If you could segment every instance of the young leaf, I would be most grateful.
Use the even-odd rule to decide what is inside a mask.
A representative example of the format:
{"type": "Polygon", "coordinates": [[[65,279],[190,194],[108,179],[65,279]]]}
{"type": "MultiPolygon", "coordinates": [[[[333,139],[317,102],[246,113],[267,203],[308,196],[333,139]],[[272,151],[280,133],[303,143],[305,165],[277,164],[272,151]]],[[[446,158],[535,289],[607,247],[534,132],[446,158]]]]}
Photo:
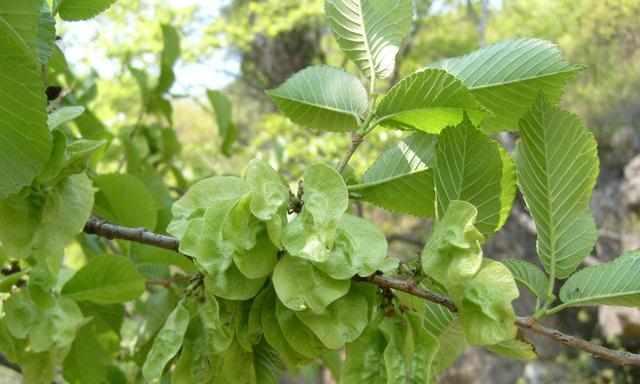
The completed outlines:
{"type": "Polygon", "coordinates": [[[516,161],[520,188],[535,222],[538,234],[537,245],[538,254],[551,279],[568,277],[589,253],[596,242],[597,234],[594,221],[589,208],[592,190],[595,184],[599,168],[596,142],[592,135],[580,122],[576,116],[550,106],[541,96],[534,106],[520,122],[521,140],[518,145],[516,161]]]}
{"type": "Polygon", "coordinates": [[[387,271],[394,268],[397,264],[391,259],[387,259],[387,243],[384,234],[372,223],[366,220],[349,214],[344,214],[338,224],[336,241],[330,257],[325,262],[315,263],[316,267],[335,279],[349,279],[356,275],[366,277],[378,271],[387,271]]]}
{"type": "Polygon", "coordinates": [[[368,101],[367,92],[357,78],[339,69],[327,66],[311,66],[295,74],[279,87],[267,92],[285,115],[295,123],[317,130],[330,131],[351,131],[357,128],[368,107],[368,101]]]}
{"type": "Polygon", "coordinates": [[[432,217],[434,212],[435,198],[435,191],[433,183],[433,172],[431,168],[435,154],[436,136],[422,133],[414,133],[396,144],[385,150],[365,173],[361,184],[349,186],[350,195],[394,212],[413,214],[420,217],[432,217]]]}
{"type": "Polygon", "coordinates": [[[346,359],[341,374],[340,383],[345,384],[359,384],[363,383],[376,384],[387,384],[386,370],[384,362],[383,354],[387,344],[384,334],[378,329],[377,324],[368,327],[360,337],[346,346],[346,359]]]}
{"type": "Polygon", "coordinates": [[[254,159],[248,165],[245,172],[245,178],[251,189],[251,212],[254,216],[263,221],[267,221],[276,216],[282,207],[287,204],[289,197],[289,189],[275,170],[264,161],[254,159]]]}
{"type": "Polygon", "coordinates": [[[69,352],[64,360],[62,372],[66,381],[70,383],[98,383],[107,381],[108,364],[110,363],[111,359],[110,353],[103,346],[100,342],[99,334],[97,333],[93,324],[88,324],[80,329],[73,343],[69,352]]]}
{"type": "Polygon", "coordinates": [[[544,40],[532,39],[518,39],[498,43],[481,49],[465,56],[444,60],[434,64],[433,67],[444,69],[462,81],[481,104],[494,114],[482,123],[482,129],[494,132],[502,130],[517,130],[518,121],[534,103],[540,92],[544,92],[553,104],[558,102],[566,84],[582,67],[569,64],[563,57],[557,46],[544,40]]]}
{"type": "Polygon", "coordinates": [[[512,273],[517,283],[521,284],[528,288],[539,300],[546,300],[547,291],[549,284],[548,278],[542,270],[532,263],[522,260],[513,259],[503,260],[502,262],[512,273]]]}
{"type": "Polygon", "coordinates": [[[260,319],[265,339],[272,348],[277,351],[280,357],[290,366],[294,366],[308,360],[290,346],[285,337],[282,329],[281,329],[276,316],[276,303],[278,299],[275,293],[271,288],[264,291],[263,302],[261,306],[261,310],[260,319]]]}
{"type": "Polygon", "coordinates": [[[284,247],[291,255],[316,262],[325,262],[330,256],[334,241],[337,222],[347,209],[348,205],[348,191],[342,176],[332,167],[322,164],[315,164],[306,169],[304,175],[304,206],[301,213],[290,223],[286,227],[282,239],[284,247]]]}
{"type": "Polygon", "coordinates": [[[442,218],[434,226],[433,231],[422,252],[421,259],[423,272],[445,287],[456,301],[461,297],[464,284],[478,272],[482,263],[482,250],[481,245],[484,240],[483,236],[474,225],[478,210],[472,205],[463,201],[453,200],[442,218]]]}
{"type": "Polygon", "coordinates": [[[178,238],[182,238],[190,219],[198,217],[202,217],[207,209],[215,206],[225,201],[233,200],[237,201],[241,197],[250,191],[249,186],[245,181],[238,177],[232,176],[217,176],[202,180],[193,185],[182,197],[173,204],[172,209],[172,221],[169,225],[167,231],[178,238]]]}
{"type": "Polygon", "coordinates": [[[479,210],[475,225],[485,235],[489,235],[498,230],[508,217],[515,195],[515,174],[512,160],[506,152],[502,153],[500,145],[475,128],[467,118],[462,123],[455,127],[450,127],[444,130],[438,139],[436,164],[434,172],[434,176],[437,199],[438,216],[443,216],[452,200],[464,200],[474,205],[479,210]]]}
{"type": "MultiPolygon", "coordinates": [[[[4,18],[0,16],[0,74],[0,93],[0,110],[13,112],[0,115],[0,153],[4,154],[0,158],[0,200],[17,192],[23,187],[30,184],[43,168],[49,157],[51,149],[51,141],[46,122],[46,103],[39,63],[32,50],[4,18]]],[[[38,14],[34,15],[37,24],[38,14]]]]}
{"type": "Polygon", "coordinates": [[[43,352],[55,348],[65,348],[70,347],[76,336],[77,330],[87,322],[75,301],[65,297],[56,298],[50,297],[51,305],[45,309],[40,308],[40,311],[37,316],[38,320],[28,334],[31,348],[34,352],[43,352]]]}
{"type": "Polygon", "coordinates": [[[235,335],[235,331],[233,325],[233,319],[237,306],[231,304],[222,300],[217,300],[215,296],[207,295],[203,303],[197,308],[202,322],[206,340],[210,351],[215,354],[219,354],[225,352],[229,347],[233,341],[235,335]]]}
{"type": "Polygon", "coordinates": [[[416,129],[428,133],[438,134],[445,127],[458,124],[463,120],[464,111],[475,121],[480,121],[486,113],[462,82],[445,71],[438,69],[424,69],[407,76],[390,89],[377,106],[375,115],[377,120],[385,126],[416,129]]]}
{"type": "Polygon", "coordinates": [[[460,317],[462,321],[466,339],[471,345],[491,345],[515,338],[517,329],[514,324],[515,314],[511,302],[519,296],[519,292],[511,272],[503,264],[489,259],[485,259],[481,268],[478,272],[464,287],[464,296],[459,306],[460,310],[460,317]]]}
{"type": "Polygon", "coordinates": [[[59,14],[62,19],[68,21],[84,20],[92,18],[96,16],[100,13],[108,9],[117,0],[54,0],[54,8],[59,14]]]}
{"type": "Polygon", "coordinates": [[[266,231],[262,231],[257,235],[256,244],[251,250],[236,250],[233,256],[233,261],[240,272],[249,279],[256,279],[265,277],[271,274],[277,262],[277,257],[278,249],[272,244],[266,231]]]}
{"type": "Polygon", "coordinates": [[[291,347],[306,358],[313,359],[318,357],[326,350],[322,343],[308,327],[297,317],[295,312],[288,309],[278,300],[276,300],[276,318],[281,329],[284,330],[283,335],[291,347]]]}
{"type": "Polygon", "coordinates": [[[48,127],[50,131],[76,118],[82,114],[85,110],[85,108],[81,106],[67,106],[58,109],[48,115],[48,127]]]}
{"type": "Polygon", "coordinates": [[[439,343],[437,338],[425,330],[421,317],[411,312],[389,319],[384,319],[380,326],[387,340],[384,356],[388,383],[433,383],[433,362],[439,348],[439,343]]]}
{"type": "Polygon", "coordinates": [[[326,0],[325,5],[325,12],[330,26],[340,47],[350,59],[354,61],[363,73],[370,78],[387,78],[393,73],[395,65],[395,57],[403,40],[410,31],[412,18],[412,2],[408,0],[326,0]]]}
{"type": "Polygon", "coordinates": [[[527,361],[533,360],[537,358],[535,347],[529,342],[516,339],[511,339],[491,346],[487,346],[486,349],[498,355],[506,358],[527,361]]]}
{"type": "Polygon", "coordinates": [[[224,155],[231,156],[231,148],[235,140],[236,140],[237,132],[236,128],[232,121],[232,112],[231,103],[227,97],[222,92],[214,90],[207,90],[207,96],[215,114],[219,135],[222,141],[221,145],[221,149],[224,155]]]}
{"type": "Polygon", "coordinates": [[[125,257],[104,255],[90,259],[89,263],[78,271],[63,287],[61,293],[65,296],[79,301],[86,300],[101,304],[112,304],[135,300],[144,292],[145,286],[144,277],[138,273],[134,264],[125,257]]]}
{"type": "Polygon", "coordinates": [[[309,309],[316,313],[320,313],[324,311],[327,306],[346,294],[349,290],[350,284],[350,280],[337,280],[330,277],[315,267],[308,261],[292,256],[286,256],[277,263],[272,278],[274,287],[279,299],[286,307],[296,311],[302,311],[309,309]]]}
{"type": "Polygon", "coordinates": [[[640,270],[640,250],[626,253],[610,262],[585,268],[572,275],[562,287],[560,291],[560,298],[563,303],[561,307],[593,305],[609,305],[633,307],[640,307],[640,281],[638,277],[640,270]]]}
{"type": "Polygon", "coordinates": [[[368,313],[369,311],[367,299],[357,291],[352,290],[339,299],[333,302],[322,312],[317,312],[312,310],[308,310],[295,313],[298,317],[306,326],[310,328],[313,332],[328,349],[337,349],[342,348],[345,344],[356,340],[363,332],[368,322],[368,313]]]}
{"type": "Polygon", "coordinates": [[[178,352],[182,345],[183,339],[190,321],[190,314],[181,300],[169,316],[161,329],[156,336],[151,349],[149,352],[142,368],[142,372],[143,376],[147,382],[155,382],[159,381],[166,365],[178,352]]]}
{"type": "Polygon", "coordinates": [[[267,277],[252,279],[245,277],[238,269],[235,264],[231,264],[227,269],[206,275],[205,284],[208,295],[220,297],[229,300],[247,300],[255,297],[266,281],[267,277]]]}

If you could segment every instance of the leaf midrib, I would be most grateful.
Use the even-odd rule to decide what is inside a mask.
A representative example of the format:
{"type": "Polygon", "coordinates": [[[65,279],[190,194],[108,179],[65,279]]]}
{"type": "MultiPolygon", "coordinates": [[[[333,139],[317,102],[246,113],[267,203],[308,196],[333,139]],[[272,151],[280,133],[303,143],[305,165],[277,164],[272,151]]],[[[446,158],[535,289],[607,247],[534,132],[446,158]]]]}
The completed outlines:
{"type": "Polygon", "coordinates": [[[348,191],[359,191],[368,188],[395,181],[402,178],[410,176],[414,176],[420,173],[429,171],[433,168],[425,167],[420,169],[394,176],[378,180],[374,182],[368,183],[362,183],[348,186],[348,191]]]}
{"type": "MultiPolygon", "coordinates": [[[[478,86],[471,86],[465,85],[470,91],[474,91],[479,90],[490,88],[495,88],[528,81],[544,79],[544,78],[556,76],[562,74],[567,74],[576,72],[584,68],[579,66],[575,66],[570,69],[559,71],[552,72],[534,76],[525,77],[508,81],[498,82],[486,84],[478,86]]],[[[465,81],[462,82],[465,83],[465,81]]]]}
{"type": "Polygon", "coordinates": [[[597,295],[593,296],[585,297],[579,299],[575,299],[564,302],[563,301],[563,305],[567,306],[571,306],[587,302],[591,302],[597,300],[613,298],[623,298],[629,296],[640,295],[640,289],[632,291],[621,293],[614,293],[597,295]]]}
{"type": "Polygon", "coordinates": [[[360,117],[356,112],[352,111],[343,110],[333,107],[325,105],[322,105],[310,102],[300,99],[296,99],[289,97],[284,96],[280,94],[274,92],[268,91],[267,93],[272,96],[281,99],[302,104],[313,107],[330,111],[353,117],[358,121],[360,117]]]}

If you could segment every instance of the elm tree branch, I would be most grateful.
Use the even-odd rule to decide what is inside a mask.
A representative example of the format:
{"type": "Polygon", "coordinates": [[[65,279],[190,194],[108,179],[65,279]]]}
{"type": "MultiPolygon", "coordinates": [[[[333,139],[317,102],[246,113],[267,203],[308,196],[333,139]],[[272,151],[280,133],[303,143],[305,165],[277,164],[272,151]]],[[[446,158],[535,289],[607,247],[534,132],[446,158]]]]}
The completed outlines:
{"type": "MultiPolygon", "coordinates": [[[[634,354],[629,352],[610,349],[570,335],[565,334],[555,329],[548,328],[531,318],[520,317],[516,319],[515,323],[519,328],[548,337],[566,346],[585,351],[598,358],[623,366],[640,366],[640,354],[634,354]]],[[[154,233],[143,228],[132,228],[110,223],[100,218],[92,217],[85,225],[84,232],[112,239],[128,240],[179,252],[179,241],[172,237],[154,233]]],[[[448,298],[420,287],[414,281],[384,276],[376,274],[366,278],[355,277],[354,280],[370,282],[382,288],[398,290],[443,306],[454,312],[458,312],[455,303],[448,298]]]]}

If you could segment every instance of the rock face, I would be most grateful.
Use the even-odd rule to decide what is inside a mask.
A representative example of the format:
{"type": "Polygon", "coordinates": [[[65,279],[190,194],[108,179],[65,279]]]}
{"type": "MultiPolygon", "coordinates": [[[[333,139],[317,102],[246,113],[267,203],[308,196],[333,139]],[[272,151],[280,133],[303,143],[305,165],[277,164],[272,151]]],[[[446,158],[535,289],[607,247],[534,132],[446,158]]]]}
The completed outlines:
{"type": "Polygon", "coordinates": [[[624,169],[624,181],[622,185],[623,206],[632,214],[636,215],[640,214],[640,155],[637,155],[630,161],[624,169]]]}

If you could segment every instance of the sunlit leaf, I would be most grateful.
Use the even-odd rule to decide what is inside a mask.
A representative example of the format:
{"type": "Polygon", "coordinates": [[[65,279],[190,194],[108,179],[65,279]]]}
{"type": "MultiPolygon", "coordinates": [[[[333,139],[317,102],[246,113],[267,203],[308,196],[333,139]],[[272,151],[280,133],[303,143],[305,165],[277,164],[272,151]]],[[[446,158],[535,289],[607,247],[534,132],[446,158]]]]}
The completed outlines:
{"type": "Polygon", "coordinates": [[[311,66],[295,74],[279,87],[267,92],[285,115],[295,123],[314,129],[325,131],[350,131],[358,127],[368,107],[368,101],[367,92],[357,78],[339,69],[327,66],[311,66]]]}

